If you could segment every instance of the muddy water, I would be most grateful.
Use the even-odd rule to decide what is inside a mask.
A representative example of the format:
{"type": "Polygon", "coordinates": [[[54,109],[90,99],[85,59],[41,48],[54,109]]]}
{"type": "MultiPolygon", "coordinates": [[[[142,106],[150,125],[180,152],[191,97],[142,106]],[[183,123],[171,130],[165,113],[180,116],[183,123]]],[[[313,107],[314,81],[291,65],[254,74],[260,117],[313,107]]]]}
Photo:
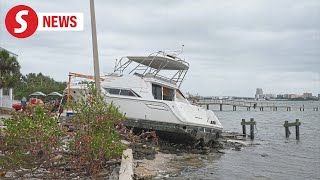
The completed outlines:
{"type": "Polygon", "coordinates": [[[257,128],[255,131],[255,139],[251,145],[243,147],[240,151],[235,151],[231,149],[225,151],[225,154],[220,154],[198,155],[195,157],[178,160],[171,165],[177,165],[183,167],[183,170],[174,177],[166,177],[165,179],[243,179],[320,179],[320,111],[313,111],[313,107],[320,106],[320,101],[316,102],[275,102],[275,104],[284,104],[293,106],[293,110],[288,112],[284,109],[278,109],[278,111],[273,111],[266,109],[262,112],[256,109],[248,112],[245,108],[238,108],[236,112],[232,112],[232,107],[224,107],[224,112],[217,111],[219,107],[211,107],[224,126],[225,130],[235,132],[242,132],[240,123],[242,118],[248,119],[253,117],[257,123],[257,128]],[[292,122],[296,119],[300,119],[302,123],[300,130],[300,140],[295,140],[295,127],[290,127],[291,135],[288,139],[285,136],[283,124],[285,120],[292,122]],[[300,111],[299,107],[305,105],[305,111],[300,111]]]}

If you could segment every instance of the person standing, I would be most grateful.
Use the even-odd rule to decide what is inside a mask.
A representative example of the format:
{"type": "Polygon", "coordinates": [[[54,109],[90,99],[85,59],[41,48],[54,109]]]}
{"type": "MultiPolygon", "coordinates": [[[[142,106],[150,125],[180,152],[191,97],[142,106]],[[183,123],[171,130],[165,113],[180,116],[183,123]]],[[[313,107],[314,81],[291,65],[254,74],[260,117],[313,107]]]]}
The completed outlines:
{"type": "Polygon", "coordinates": [[[22,108],[21,106],[23,113],[26,109],[27,103],[27,101],[26,97],[23,97],[21,101],[21,102],[22,108]]]}

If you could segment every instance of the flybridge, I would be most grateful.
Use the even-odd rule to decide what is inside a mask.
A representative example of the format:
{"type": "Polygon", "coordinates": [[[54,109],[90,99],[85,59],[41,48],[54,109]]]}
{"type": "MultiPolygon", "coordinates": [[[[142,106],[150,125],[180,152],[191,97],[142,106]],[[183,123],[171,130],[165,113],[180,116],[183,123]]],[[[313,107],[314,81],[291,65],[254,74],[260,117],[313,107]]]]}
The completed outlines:
{"type": "Polygon", "coordinates": [[[140,76],[149,77],[153,77],[168,81],[178,85],[179,87],[183,81],[186,75],[189,68],[189,63],[172,54],[168,54],[162,51],[158,51],[160,52],[153,53],[148,56],[129,56],[123,57],[118,61],[116,63],[114,70],[114,72],[120,72],[121,74],[126,70],[130,69],[129,74],[135,74],[140,76]],[[160,71],[168,70],[175,71],[175,74],[170,78],[164,76],[159,74],[160,71]],[[129,68],[130,65],[133,65],[133,68],[129,68]],[[136,65],[132,64],[134,61],[136,65]]]}

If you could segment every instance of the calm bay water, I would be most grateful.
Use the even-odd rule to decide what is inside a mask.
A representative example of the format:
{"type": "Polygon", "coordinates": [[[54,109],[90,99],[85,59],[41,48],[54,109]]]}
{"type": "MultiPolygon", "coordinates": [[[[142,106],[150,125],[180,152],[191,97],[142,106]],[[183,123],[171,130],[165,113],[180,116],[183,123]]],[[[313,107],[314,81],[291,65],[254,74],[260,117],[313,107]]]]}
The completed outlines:
{"type": "MultiPolygon", "coordinates": [[[[315,101],[311,102],[275,102],[275,105],[281,104],[288,105],[293,107],[292,111],[287,112],[286,109],[278,109],[278,111],[272,111],[267,108],[262,112],[257,109],[247,112],[245,108],[238,108],[237,111],[232,111],[232,107],[224,106],[224,111],[218,111],[219,107],[215,105],[211,107],[223,125],[226,131],[237,132],[242,133],[242,128],[240,124],[242,118],[248,120],[253,117],[257,123],[257,129],[255,135],[255,139],[250,146],[243,147],[241,151],[227,150],[226,153],[218,156],[216,154],[206,155],[199,155],[199,159],[203,159],[204,165],[200,168],[190,167],[186,166],[182,172],[176,177],[167,179],[262,179],[320,179],[320,111],[313,111],[313,107],[317,106],[320,107],[320,101],[315,101]],[[291,134],[289,138],[285,138],[285,134],[283,125],[284,121],[294,122],[297,118],[303,123],[300,127],[300,140],[295,140],[295,127],[290,128],[291,134]],[[299,107],[305,105],[305,111],[300,111],[299,107]]],[[[249,131],[249,127],[247,127],[247,132],[249,131]]]]}

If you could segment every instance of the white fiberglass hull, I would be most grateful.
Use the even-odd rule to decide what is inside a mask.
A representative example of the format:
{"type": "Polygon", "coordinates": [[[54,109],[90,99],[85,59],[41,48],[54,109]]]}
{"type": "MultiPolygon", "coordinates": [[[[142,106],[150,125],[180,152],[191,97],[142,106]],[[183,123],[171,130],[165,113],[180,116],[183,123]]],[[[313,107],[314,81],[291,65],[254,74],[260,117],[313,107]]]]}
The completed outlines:
{"type": "Polygon", "coordinates": [[[223,128],[219,121],[212,111],[209,111],[203,108],[188,104],[170,101],[145,100],[132,98],[122,97],[107,96],[106,100],[113,103],[117,106],[119,106],[120,111],[126,115],[127,120],[125,125],[141,129],[150,129],[164,132],[161,134],[170,134],[176,137],[181,136],[181,139],[188,140],[186,139],[202,140],[206,143],[217,138],[221,132],[223,128]]]}

